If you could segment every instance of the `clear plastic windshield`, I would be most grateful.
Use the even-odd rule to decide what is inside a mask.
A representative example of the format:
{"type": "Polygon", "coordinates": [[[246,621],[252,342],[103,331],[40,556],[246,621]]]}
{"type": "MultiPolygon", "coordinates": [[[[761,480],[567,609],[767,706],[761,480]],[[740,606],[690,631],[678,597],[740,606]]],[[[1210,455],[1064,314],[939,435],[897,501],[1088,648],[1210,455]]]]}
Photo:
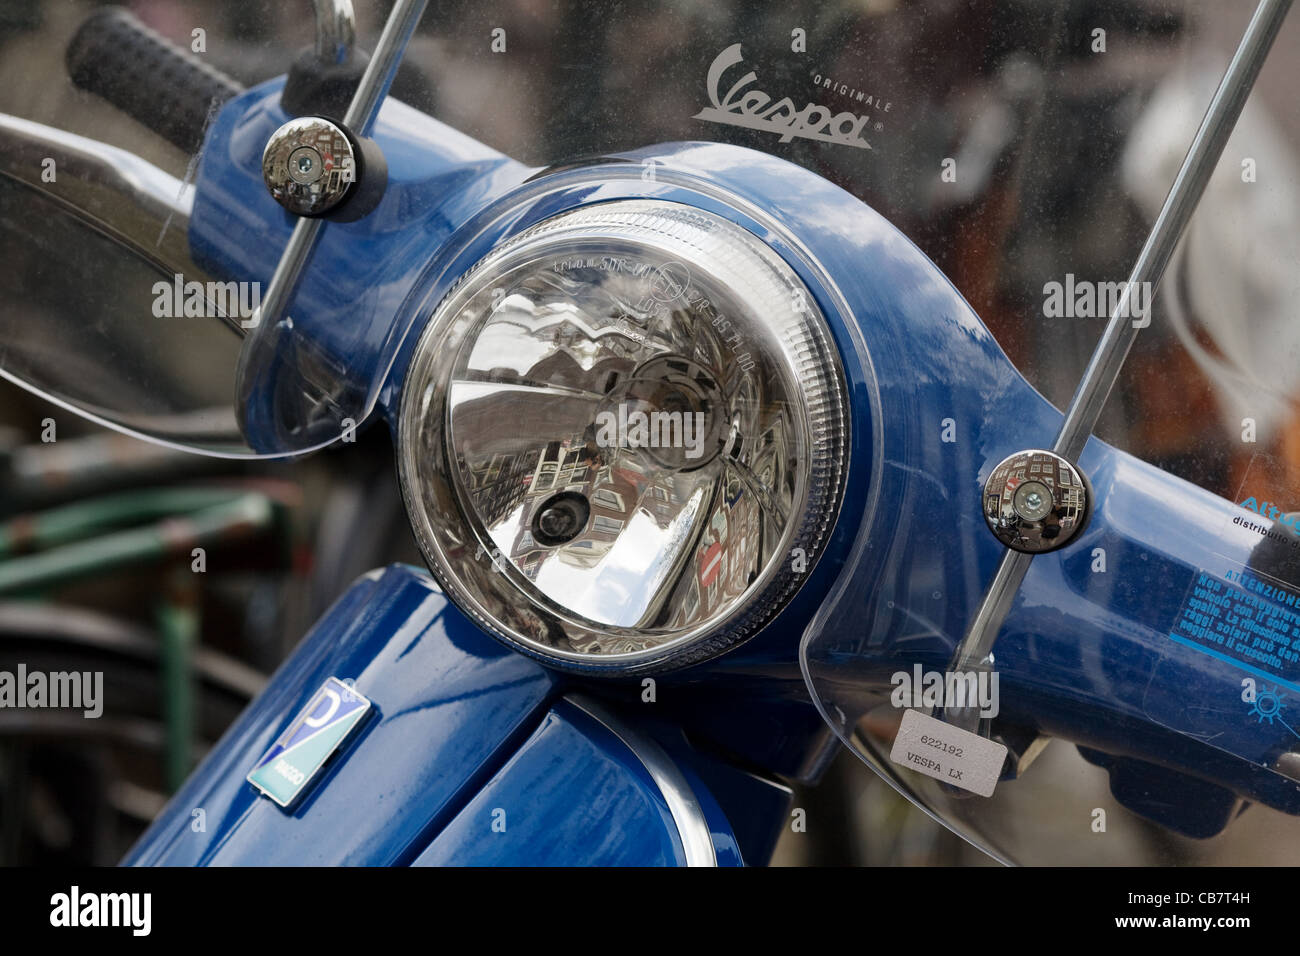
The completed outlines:
{"type": "MultiPolygon", "coordinates": [[[[115,7],[60,0],[10,5],[0,16],[0,287],[0,375],[96,422],[166,444],[229,457],[278,451],[248,446],[235,403],[235,371],[262,289],[256,277],[223,272],[195,256],[189,236],[204,133],[225,98],[288,67],[294,49],[312,42],[311,19],[272,16],[273,4],[131,4],[115,7]],[[147,76],[165,67],[143,47],[133,47],[129,56],[110,57],[104,48],[125,43],[109,13],[129,18],[177,53],[222,78],[211,86],[210,115],[185,116],[174,73],[171,89],[147,76]]],[[[253,234],[247,238],[273,260],[281,242],[253,234]]]]}
{"type": "Polygon", "coordinates": [[[0,117],[0,260],[0,374],[92,419],[171,444],[200,447],[216,453],[237,454],[246,449],[233,410],[231,377],[242,344],[241,309],[248,305],[248,288],[217,282],[189,261],[185,233],[189,208],[183,183],[128,151],[7,114],[0,117]]]}
{"type": "Polygon", "coordinates": [[[1300,124],[1286,88],[1300,56],[1300,23],[1285,23],[1160,279],[1129,288],[1191,147],[1252,16],[1253,4],[1132,6],[1123,30],[1091,4],[1063,4],[1032,44],[992,30],[930,39],[942,61],[976,65],[938,101],[960,102],[947,135],[958,176],[951,186],[936,174],[924,199],[946,222],[908,232],[944,269],[1040,396],[990,380],[977,403],[953,398],[952,416],[901,452],[888,441],[898,397],[881,386],[883,436],[871,482],[879,492],[849,568],[803,639],[803,666],[816,703],[839,737],[886,780],[944,824],[1004,862],[1049,864],[1255,864],[1300,862],[1300,516],[1299,316],[1300,124]],[[1099,415],[1062,459],[1049,454],[1067,429],[1061,411],[1079,411],[1108,359],[1118,374],[1099,415]],[[1108,351],[1102,332],[1115,320],[1134,331],[1129,352],[1108,351]],[[962,190],[961,171],[973,165],[985,176],[962,190]],[[956,55],[973,43],[981,56],[956,55]]]}

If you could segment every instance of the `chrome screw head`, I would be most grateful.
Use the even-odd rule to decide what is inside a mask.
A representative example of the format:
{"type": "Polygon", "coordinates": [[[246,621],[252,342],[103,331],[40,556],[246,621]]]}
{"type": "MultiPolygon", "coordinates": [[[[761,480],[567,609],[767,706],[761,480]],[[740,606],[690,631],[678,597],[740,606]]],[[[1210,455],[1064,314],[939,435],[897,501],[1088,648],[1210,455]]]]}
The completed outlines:
{"type": "Polygon", "coordinates": [[[323,162],[319,153],[312,146],[300,146],[291,153],[288,160],[288,174],[293,181],[301,185],[309,185],[319,180],[323,172],[323,162]]]}
{"type": "Polygon", "coordinates": [[[983,491],[983,513],[989,529],[1007,548],[1028,553],[1043,553],[1058,549],[1073,539],[1086,524],[1090,506],[1090,490],[1081,473],[1065,458],[1045,450],[1026,450],[1010,456],[993,467],[983,491]]]}
{"type": "Polygon", "coordinates": [[[352,187],[356,176],[356,157],[350,140],[341,128],[328,120],[317,117],[302,117],[290,121],[279,128],[271,137],[264,151],[262,166],[264,180],[273,198],[291,213],[303,216],[321,216],[339,205],[352,187]]]}

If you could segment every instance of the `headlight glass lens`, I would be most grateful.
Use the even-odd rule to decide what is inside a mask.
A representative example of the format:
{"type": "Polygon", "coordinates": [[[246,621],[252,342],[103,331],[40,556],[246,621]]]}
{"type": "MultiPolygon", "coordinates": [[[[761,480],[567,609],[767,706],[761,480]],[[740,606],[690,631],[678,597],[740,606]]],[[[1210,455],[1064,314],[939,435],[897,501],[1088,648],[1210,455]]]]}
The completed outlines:
{"type": "Polygon", "coordinates": [[[499,247],[470,272],[437,308],[418,345],[407,382],[400,423],[401,477],[416,534],[429,565],[451,597],[497,636],[558,666],[623,672],[677,666],[712,655],[753,634],[785,604],[811,569],[833,525],[843,486],[847,438],[844,379],[825,322],[799,279],[785,262],[738,225],[691,207],[659,201],[620,201],[582,208],[539,224],[499,247]]]}

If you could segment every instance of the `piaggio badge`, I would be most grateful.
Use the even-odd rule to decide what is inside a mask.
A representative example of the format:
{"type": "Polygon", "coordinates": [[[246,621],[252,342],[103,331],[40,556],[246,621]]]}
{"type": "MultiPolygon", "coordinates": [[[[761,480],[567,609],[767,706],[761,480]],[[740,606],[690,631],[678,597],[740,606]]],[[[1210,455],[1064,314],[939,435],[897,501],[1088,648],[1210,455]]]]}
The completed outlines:
{"type": "Polygon", "coordinates": [[[371,701],[338,679],[330,676],[246,777],[251,784],[281,807],[287,807],[299,797],[322,766],[361,721],[370,708],[371,701]]]}

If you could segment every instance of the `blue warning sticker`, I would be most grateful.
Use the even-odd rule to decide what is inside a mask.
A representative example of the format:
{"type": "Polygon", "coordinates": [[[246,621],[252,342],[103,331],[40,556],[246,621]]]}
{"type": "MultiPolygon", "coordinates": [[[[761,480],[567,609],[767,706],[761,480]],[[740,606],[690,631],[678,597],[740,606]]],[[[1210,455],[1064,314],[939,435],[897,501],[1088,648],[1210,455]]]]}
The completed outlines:
{"type": "Polygon", "coordinates": [[[1300,693],[1300,592],[1241,568],[1227,571],[1220,576],[1201,570],[1193,583],[1186,601],[1169,634],[1171,639],[1234,665],[1244,671],[1274,681],[1300,693]]]}

